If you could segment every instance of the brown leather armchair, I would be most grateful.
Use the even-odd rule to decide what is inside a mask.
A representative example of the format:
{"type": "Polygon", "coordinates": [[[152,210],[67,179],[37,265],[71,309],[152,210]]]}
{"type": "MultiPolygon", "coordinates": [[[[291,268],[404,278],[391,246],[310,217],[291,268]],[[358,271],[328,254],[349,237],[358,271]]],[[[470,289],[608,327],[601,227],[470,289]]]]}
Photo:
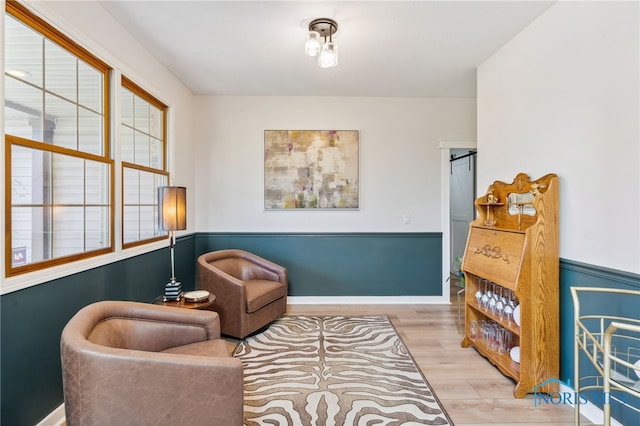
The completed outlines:
{"type": "Polygon", "coordinates": [[[219,318],[215,312],[194,310],[123,301],[104,301],[89,305],[79,311],[66,325],[61,336],[61,354],[66,422],[67,426],[124,425],[128,424],[234,426],[243,424],[243,373],[241,359],[230,357],[225,341],[220,339],[219,318]]]}
{"type": "Polygon", "coordinates": [[[281,316],[286,312],[287,296],[287,272],[285,268],[256,255],[242,250],[221,250],[204,254],[199,257],[197,262],[198,274],[198,288],[208,291],[216,296],[215,302],[210,309],[220,313],[221,333],[241,339],[263,327],[281,316]]]}

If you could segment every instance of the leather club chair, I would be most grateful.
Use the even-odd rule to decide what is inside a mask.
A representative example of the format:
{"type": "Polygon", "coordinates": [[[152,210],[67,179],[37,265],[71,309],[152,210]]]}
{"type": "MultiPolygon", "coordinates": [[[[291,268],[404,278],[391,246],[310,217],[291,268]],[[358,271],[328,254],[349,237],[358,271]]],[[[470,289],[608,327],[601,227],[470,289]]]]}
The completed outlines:
{"type": "Polygon", "coordinates": [[[241,339],[253,333],[281,316],[286,312],[287,299],[287,272],[285,268],[256,255],[245,251],[232,249],[216,251],[200,255],[197,262],[198,274],[198,288],[209,291],[217,297],[210,309],[220,314],[221,328],[221,333],[241,339]]]}
{"type": "Polygon", "coordinates": [[[243,422],[243,372],[241,359],[230,357],[225,341],[220,339],[219,318],[215,312],[122,301],[102,301],[84,307],[66,325],[61,336],[61,355],[66,421],[67,426],[88,425],[199,425],[240,426],[243,422]]]}

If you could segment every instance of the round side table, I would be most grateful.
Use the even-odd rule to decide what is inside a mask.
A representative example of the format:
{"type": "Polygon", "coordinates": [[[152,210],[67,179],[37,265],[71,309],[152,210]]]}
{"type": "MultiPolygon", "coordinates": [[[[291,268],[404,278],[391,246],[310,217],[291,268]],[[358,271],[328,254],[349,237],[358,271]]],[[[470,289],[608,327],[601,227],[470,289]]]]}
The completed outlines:
{"type": "Polygon", "coordinates": [[[209,294],[208,300],[200,302],[186,302],[184,296],[178,301],[163,301],[163,296],[158,297],[151,303],[158,305],[183,308],[194,309],[206,310],[212,305],[215,300],[216,296],[213,294],[209,294]]]}

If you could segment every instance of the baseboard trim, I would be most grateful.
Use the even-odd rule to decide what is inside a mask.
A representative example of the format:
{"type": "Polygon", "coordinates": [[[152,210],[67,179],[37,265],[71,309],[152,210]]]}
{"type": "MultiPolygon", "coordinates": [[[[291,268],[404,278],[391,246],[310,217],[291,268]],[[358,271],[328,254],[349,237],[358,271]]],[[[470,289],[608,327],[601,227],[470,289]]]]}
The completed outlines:
{"type": "MultiPolygon", "coordinates": [[[[587,401],[587,404],[580,404],[580,415],[585,417],[587,420],[595,425],[600,425],[604,424],[604,414],[603,410],[591,402],[587,401]]],[[[571,394],[575,394],[575,390],[571,387],[561,384],[559,389],[560,393],[564,394],[566,393],[571,394]]],[[[611,426],[625,426],[613,417],[611,419],[611,426]]],[[[575,404],[571,404],[575,408],[575,404]]]]}
{"type": "Polygon", "coordinates": [[[46,417],[35,426],[60,426],[64,424],[66,418],[65,416],[64,403],[63,403],[53,411],[46,417]]]}
{"type": "Polygon", "coordinates": [[[319,304],[349,304],[353,305],[360,304],[382,305],[401,304],[451,304],[449,297],[437,296],[287,296],[287,303],[294,305],[319,304]]]}

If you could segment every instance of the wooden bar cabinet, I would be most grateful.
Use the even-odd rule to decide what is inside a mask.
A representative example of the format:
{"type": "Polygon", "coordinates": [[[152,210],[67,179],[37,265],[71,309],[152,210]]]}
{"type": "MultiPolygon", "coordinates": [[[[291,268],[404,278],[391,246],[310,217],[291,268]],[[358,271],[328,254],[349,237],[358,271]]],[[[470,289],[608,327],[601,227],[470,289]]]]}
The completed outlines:
{"type": "Polygon", "coordinates": [[[465,301],[465,334],[461,344],[465,347],[472,346],[504,374],[515,381],[514,397],[521,398],[533,392],[557,392],[559,369],[559,274],[558,225],[558,176],[549,174],[532,182],[525,173],[519,173],[511,184],[497,181],[490,185],[486,194],[475,201],[478,217],[471,224],[462,266],[466,284],[465,301]]]}

